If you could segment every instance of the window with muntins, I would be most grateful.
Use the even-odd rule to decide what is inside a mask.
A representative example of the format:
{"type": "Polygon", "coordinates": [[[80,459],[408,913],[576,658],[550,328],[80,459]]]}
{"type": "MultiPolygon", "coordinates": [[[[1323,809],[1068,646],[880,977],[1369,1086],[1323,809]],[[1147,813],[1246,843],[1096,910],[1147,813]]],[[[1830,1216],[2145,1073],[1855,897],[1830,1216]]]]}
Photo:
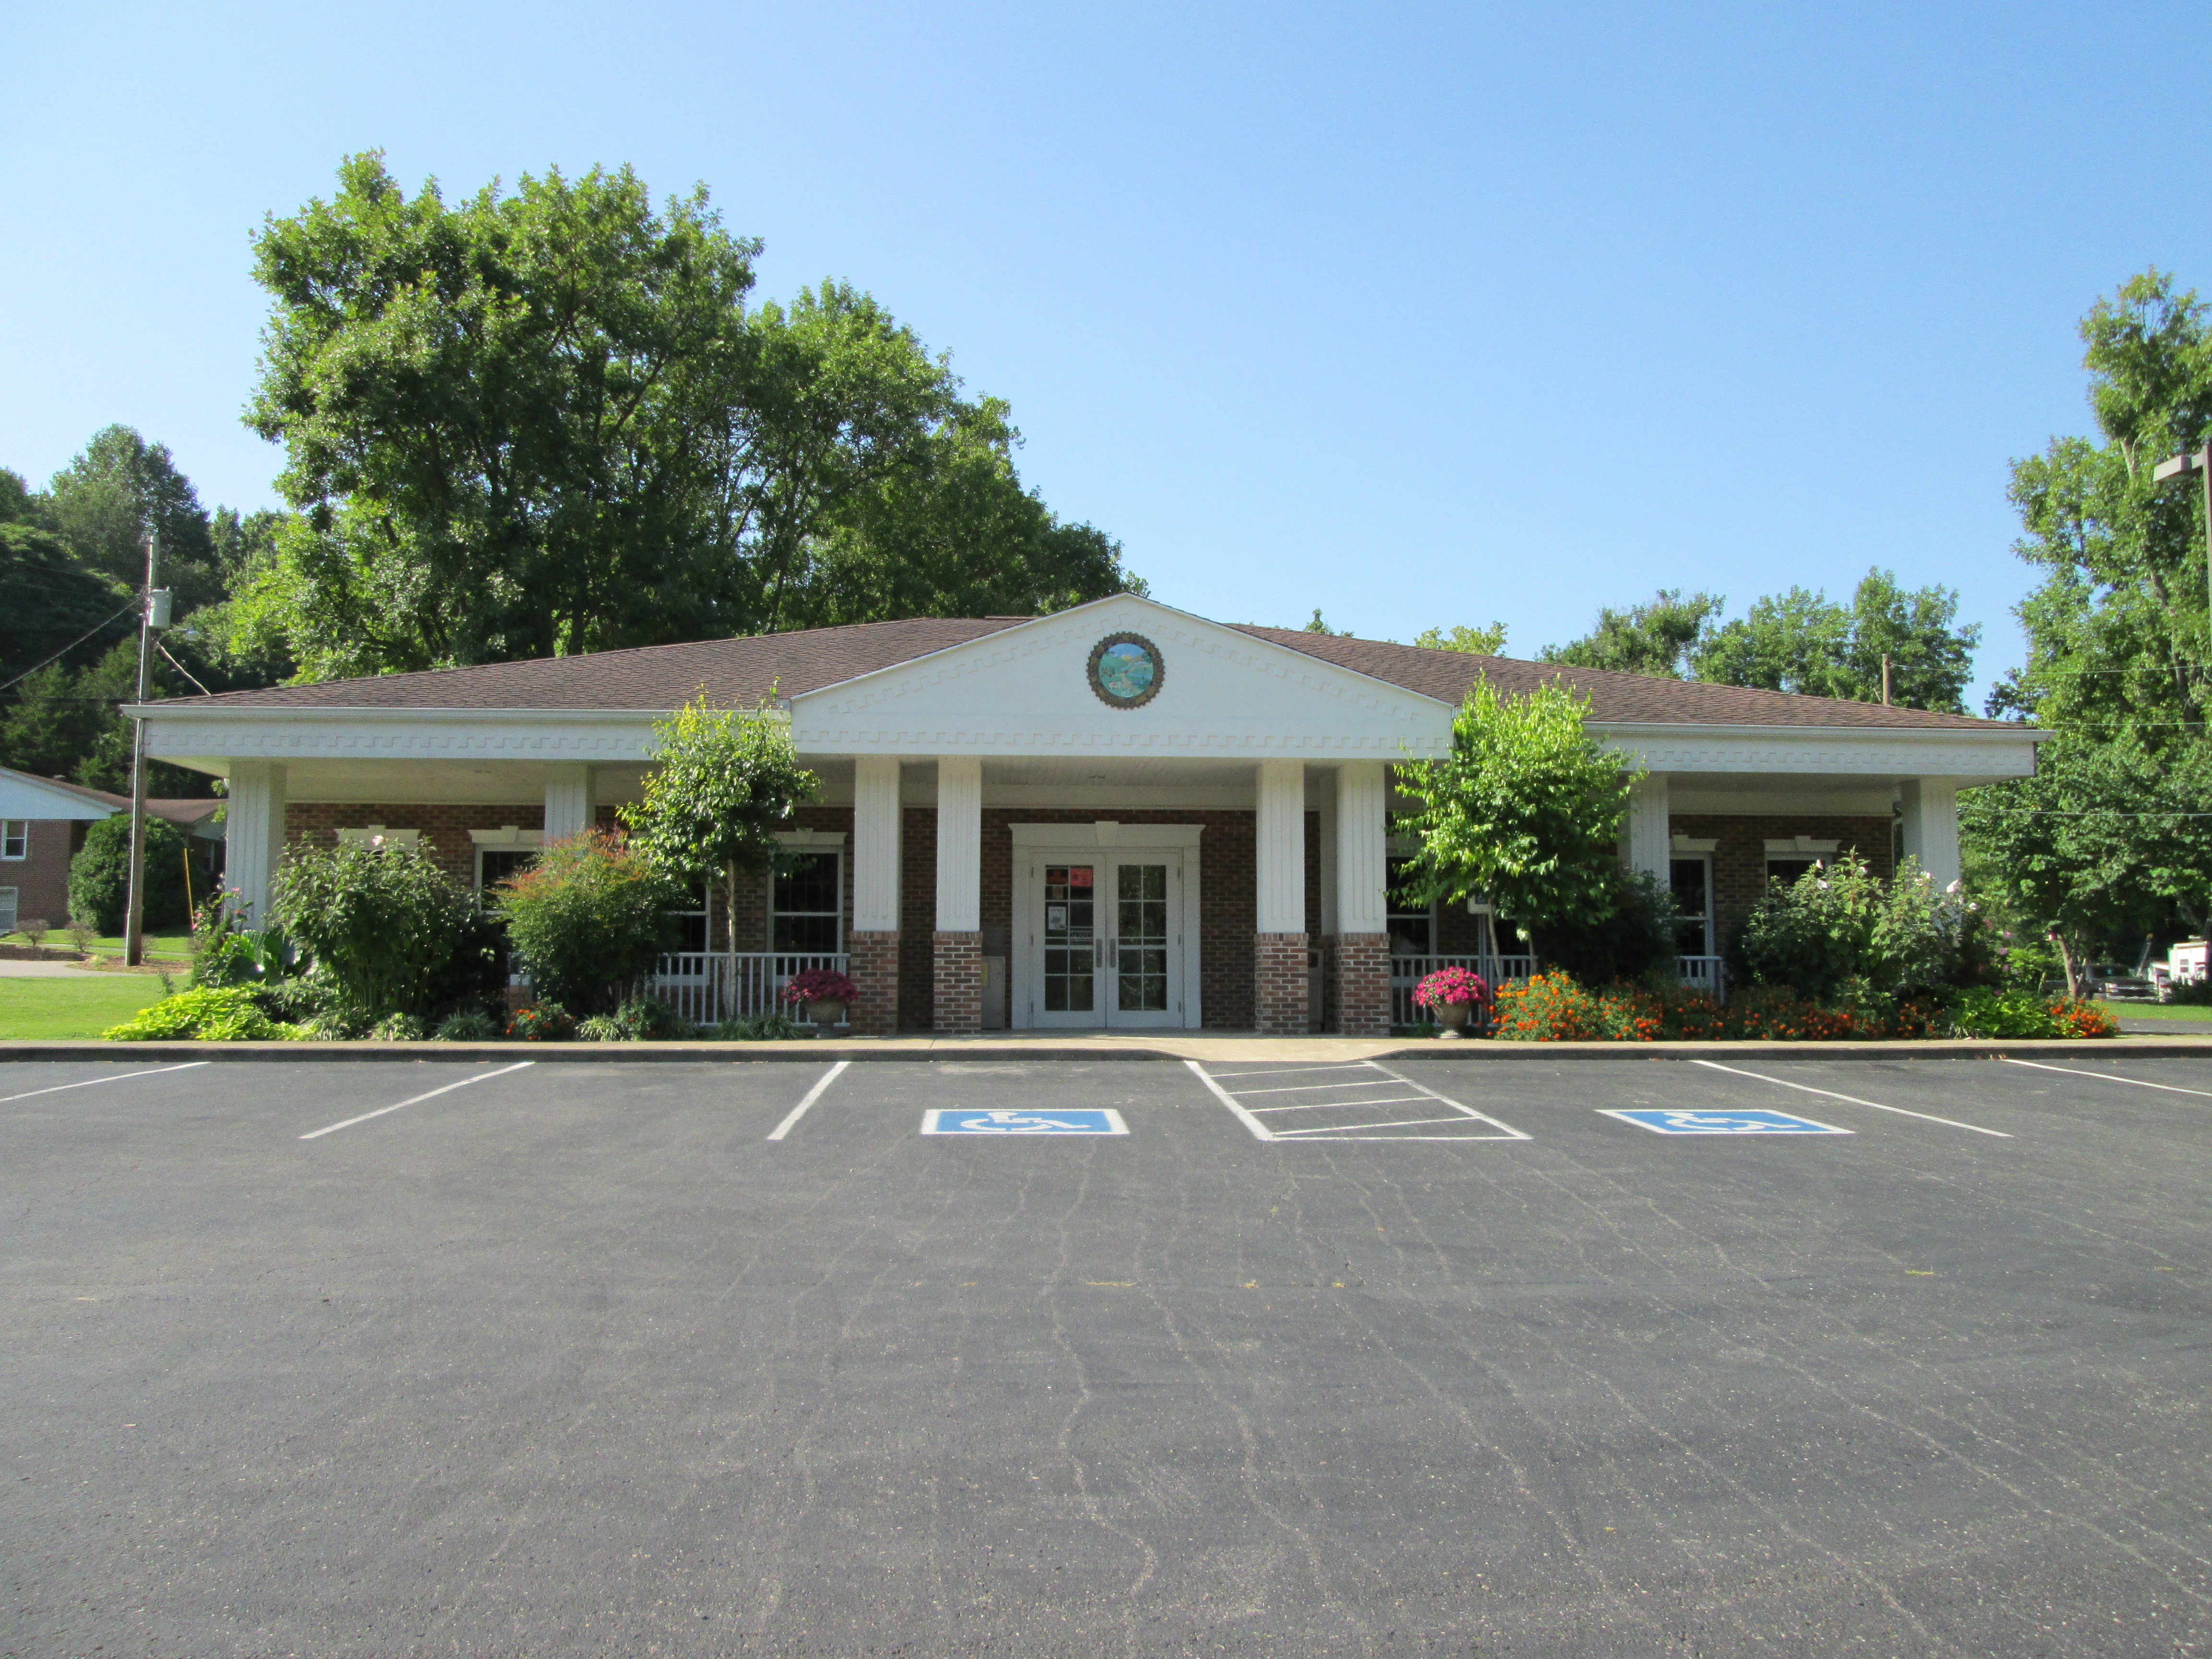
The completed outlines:
{"type": "Polygon", "coordinates": [[[1434,954],[1437,932],[1434,906],[1414,897],[1407,889],[1406,877],[1413,861],[1411,857],[1391,857],[1387,861],[1387,896],[1386,926],[1392,956],[1428,957],[1434,954]]]}
{"type": "Polygon", "coordinates": [[[771,950],[781,954],[836,954],[842,950],[842,852],[836,849],[794,852],[778,866],[771,879],[771,950]]]}
{"type": "Polygon", "coordinates": [[[21,860],[27,857],[28,821],[18,820],[0,821],[0,858],[8,860],[21,860]]]}

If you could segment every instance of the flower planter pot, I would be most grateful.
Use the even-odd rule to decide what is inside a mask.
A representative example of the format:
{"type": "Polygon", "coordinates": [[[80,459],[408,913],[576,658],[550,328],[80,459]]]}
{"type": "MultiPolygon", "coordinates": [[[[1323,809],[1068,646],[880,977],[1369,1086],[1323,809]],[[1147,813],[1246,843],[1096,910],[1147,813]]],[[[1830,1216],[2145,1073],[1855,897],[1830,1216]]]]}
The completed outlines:
{"type": "Polygon", "coordinates": [[[1433,1005],[1430,1011],[1441,1028],[1439,1037],[1444,1039],[1458,1039],[1465,1036],[1473,1014],[1474,1005],[1470,1002],[1447,1002],[1433,1005]]]}
{"type": "Polygon", "coordinates": [[[833,1028],[845,1020],[848,1006],[844,1002],[820,998],[808,1006],[808,1015],[815,1027],[817,1036],[827,1033],[833,1028]]]}

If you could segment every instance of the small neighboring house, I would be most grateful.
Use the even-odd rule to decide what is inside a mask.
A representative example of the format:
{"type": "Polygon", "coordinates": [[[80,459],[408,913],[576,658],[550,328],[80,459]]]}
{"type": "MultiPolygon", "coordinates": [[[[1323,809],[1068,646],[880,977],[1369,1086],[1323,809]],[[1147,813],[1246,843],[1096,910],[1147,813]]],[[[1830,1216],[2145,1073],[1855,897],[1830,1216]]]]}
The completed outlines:
{"type": "Polygon", "coordinates": [[[1127,594],[1042,617],[922,618],[178,699],[146,707],[149,753],[228,780],[232,856],[226,883],[257,917],[284,851],[380,835],[423,846],[458,882],[481,890],[527,861],[543,841],[611,822],[650,769],[656,720],[701,692],[725,708],[769,704],[824,789],[782,832],[787,859],[741,891],[735,915],[706,890],[682,916],[686,938],[654,977],[657,988],[693,1018],[753,1012],[793,972],[833,966],[859,982],[855,1030],[1147,1026],[1377,1035],[1409,1019],[1418,978],[1447,962],[1525,974],[1530,961],[1485,904],[1428,905],[1404,892],[1395,765],[1449,752],[1455,713],[1478,675],[1513,693],[1557,679],[1589,698],[1587,730],[1640,769],[1620,856],[1670,886],[1682,911],[1682,977],[1716,983],[1721,942],[1771,879],[1854,849],[1885,874],[1909,854],[1942,884],[1959,875],[1958,792],[2033,771],[2041,731],[1962,716],[1214,622],[1127,594]]]}
{"type": "MultiPolygon", "coordinates": [[[[58,931],[69,920],[68,878],[70,866],[92,823],[131,808],[128,797],[0,767],[0,933],[14,931],[24,918],[40,918],[58,931]]],[[[149,813],[169,820],[185,834],[193,855],[195,890],[206,882],[209,890],[222,868],[224,825],[216,815],[224,804],[220,798],[149,799],[149,813]]]]}

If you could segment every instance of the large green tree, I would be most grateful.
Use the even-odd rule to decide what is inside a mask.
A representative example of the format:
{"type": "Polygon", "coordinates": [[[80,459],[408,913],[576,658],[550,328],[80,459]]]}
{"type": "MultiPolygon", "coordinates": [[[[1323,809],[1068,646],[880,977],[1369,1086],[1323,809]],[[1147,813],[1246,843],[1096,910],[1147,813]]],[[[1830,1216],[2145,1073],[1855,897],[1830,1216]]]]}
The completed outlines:
{"type": "Polygon", "coordinates": [[[209,514],[165,445],[149,441],[133,428],[118,424],[100,430],[67,466],[54,475],[37,507],[42,521],[63,538],[86,568],[134,590],[143,581],[148,531],[158,532],[161,538],[161,581],[173,592],[178,616],[222,597],[225,587],[212,541],[209,514]]]}
{"type": "Polygon", "coordinates": [[[1540,659],[1582,666],[1680,678],[1686,677],[1691,653],[1726,604],[1723,597],[1699,592],[1685,598],[1680,590],[1662,590],[1651,601],[1621,611],[1602,607],[1592,633],[1563,646],[1546,647],[1540,653],[1540,659]]]}
{"type": "Polygon", "coordinates": [[[347,159],[334,197],[266,223],[256,243],[256,275],[272,298],[266,350],[248,422],[288,452],[278,486],[301,516],[282,528],[237,622],[241,650],[294,656],[308,677],[574,652],[957,608],[1006,610],[1124,586],[1113,545],[1083,527],[1060,526],[1012,481],[1000,412],[963,401],[951,369],[868,295],[836,283],[749,310],[758,243],[727,234],[702,190],[659,204],[629,169],[530,177],[448,205],[433,183],[410,198],[372,153],[347,159]]]}
{"type": "Polygon", "coordinates": [[[1885,655],[1890,661],[1890,699],[1896,706],[1964,713],[1963,696],[1981,632],[1979,624],[1957,624],[1958,594],[1940,586],[1905,591],[1892,572],[1874,568],[1859,582],[1848,605],[1798,586],[1755,601],[1745,617],[1722,624],[1697,642],[1690,656],[1694,678],[1710,681],[1867,702],[1881,700],[1885,655]]]}

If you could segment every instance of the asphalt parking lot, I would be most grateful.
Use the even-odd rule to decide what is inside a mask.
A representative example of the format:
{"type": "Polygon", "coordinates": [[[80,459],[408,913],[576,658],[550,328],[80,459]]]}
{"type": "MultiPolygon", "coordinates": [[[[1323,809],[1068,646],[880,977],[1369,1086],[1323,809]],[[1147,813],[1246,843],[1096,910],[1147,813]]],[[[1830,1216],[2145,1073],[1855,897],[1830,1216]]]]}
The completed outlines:
{"type": "Polygon", "coordinates": [[[2211,1652],[2212,1060],[2094,1058],[2068,1070],[1993,1061],[1345,1065],[1008,1062],[826,1065],[17,1064],[0,1067],[0,1655],[2181,1654],[2211,1652]]]}

